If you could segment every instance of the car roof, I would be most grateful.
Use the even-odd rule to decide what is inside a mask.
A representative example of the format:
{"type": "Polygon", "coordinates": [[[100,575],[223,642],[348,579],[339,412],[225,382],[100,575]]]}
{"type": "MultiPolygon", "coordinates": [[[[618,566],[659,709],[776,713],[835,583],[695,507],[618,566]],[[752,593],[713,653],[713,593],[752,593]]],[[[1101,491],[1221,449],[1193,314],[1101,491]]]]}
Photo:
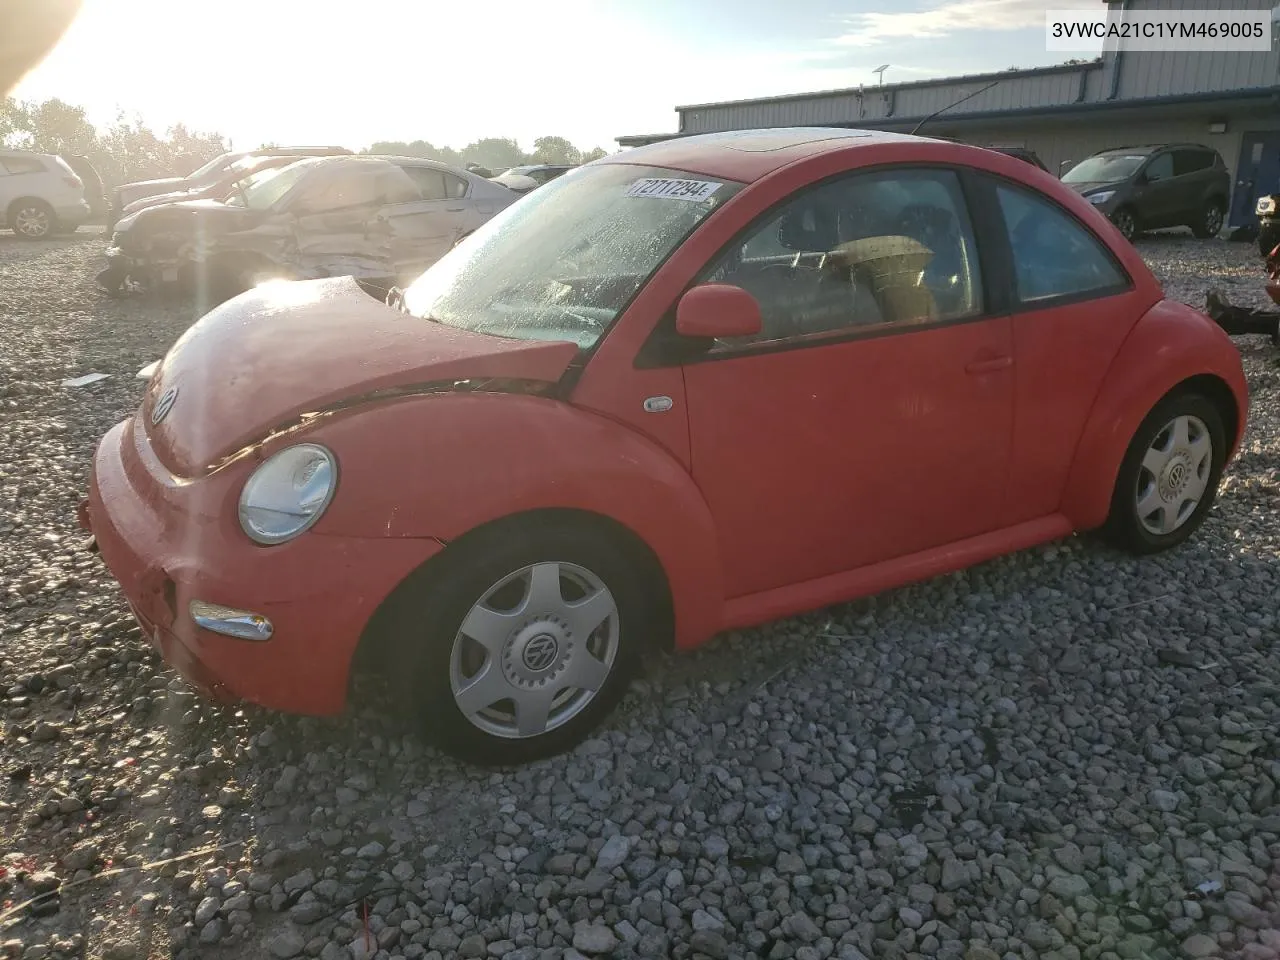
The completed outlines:
{"type": "Polygon", "coordinates": [[[596,162],[666,167],[748,183],[759,179],[790,163],[828,153],[895,144],[931,144],[957,151],[962,155],[982,148],[922,136],[852,128],[784,127],[731,131],[680,137],[634,148],[608,156],[596,162]]]}

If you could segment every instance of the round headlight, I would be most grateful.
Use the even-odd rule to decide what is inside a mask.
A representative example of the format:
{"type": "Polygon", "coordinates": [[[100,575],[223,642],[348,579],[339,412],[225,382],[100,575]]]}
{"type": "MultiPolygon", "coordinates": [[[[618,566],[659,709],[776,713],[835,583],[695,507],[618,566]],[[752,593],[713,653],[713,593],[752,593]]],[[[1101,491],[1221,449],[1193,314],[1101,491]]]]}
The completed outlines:
{"type": "Polygon", "coordinates": [[[308,443],[288,447],[274,454],[256,469],[245,484],[239,500],[239,517],[242,528],[251,539],[263,545],[279,544],[299,535],[318,520],[331,501],[337,483],[337,465],[335,456],[323,446],[308,443]]]}

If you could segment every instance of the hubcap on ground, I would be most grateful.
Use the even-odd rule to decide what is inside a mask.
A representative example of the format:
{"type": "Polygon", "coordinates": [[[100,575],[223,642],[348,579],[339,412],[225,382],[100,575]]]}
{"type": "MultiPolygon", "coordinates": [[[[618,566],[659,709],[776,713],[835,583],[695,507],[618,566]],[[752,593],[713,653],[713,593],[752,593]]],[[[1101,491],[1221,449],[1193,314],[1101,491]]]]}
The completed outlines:
{"type": "Polygon", "coordinates": [[[1136,493],[1136,512],[1145,529],[1154,535],[1166,535],[1180,528],[1190,517],[1205,494],[1212,465],[1212,440],[1206,425],[1198,417],[1183,415],[1171,420],[1155,438],[1143,458],[1138,477],[1136,493]]]}
{"type": "Polygon", "coordinates": [[[20,208],[15,218],[14,226],[16,231],[28,237],[41,237],[50,231],[50,221],[47,212],[37,207],[20,208]]]}
{"type": "Polygon", "coordinates": [[[570,563],[546,562],[528,565],[496,582],[470,610],[453,642],[450,665],[450,685],[456,704],[472,724],[492,735],[514,739],[533,737],[554,730],[581,713],[605,683],[618,653],[620,628],[616,602],[605,584],[591,571],[570,563]]]}

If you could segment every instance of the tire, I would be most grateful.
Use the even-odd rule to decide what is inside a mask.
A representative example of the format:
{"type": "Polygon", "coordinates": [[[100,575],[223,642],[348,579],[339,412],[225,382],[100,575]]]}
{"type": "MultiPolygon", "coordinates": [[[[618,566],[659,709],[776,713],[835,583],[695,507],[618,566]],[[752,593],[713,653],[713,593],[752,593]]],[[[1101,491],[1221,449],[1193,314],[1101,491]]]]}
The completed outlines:
{"type": "Polygon", "coordinates": [[[1218,236],[1224,224],[1225,212],[1225,205],[1220,199],[1211,199],[1205,205],[1198,223],[1194,223],[1189,225],[1194,236],[1199,239],[1208,239],[1218,236]]]}
{"type": "MultiPolygon", "coordinates": [[[[1185,541],[1199,528],[1215,500],[1225,460],[1228,442],[1220,411],[1208,398],[1190,390],[1167,396],[1148,415],[1137,430],[1119,469],[1109,516],[1102,533],[1114,545],[1138,556],[1169,550],[1185,541]],[[1161,510],[1162,529],[1144,522],[1143,502],[1161,510]],[[1169,430],[1179,423],[1187,426],[1184,443],[1169,430]],[[1208,441],[1208,450],[1203,450],[1203,439],[1208,441]],[[1155,454],[1145,463],[1149,450],[1155,454]],[[1169,504],[1178,505],[1169,514],[1169,504]]],[[[1154,519],[1155,510],[1144,516],[1154,519]]]]}
{"type": "Polygon", "coordinates": [[[1271,252],[1280,244],[1280,226],[1273,224],[1268,224],[1267,226],[1260,228],[1257,239],[1260,254],[1264,259],[1270,256],[1271,252]]]}
{"type": "Polygon", "coordinates": [[[1131,242],[1135,240],[1140,232],[1137,221],[1136,215],[1131,208],[1123,207],[1116,211],[1112,216],[1113,222],[1125,238],[1131,242]]]}
{"type": "Polygon", "coordinates": [[[425,576],[422,588],[406,591],[393,619],[392,677],[402,709],[438,747],[459,760],[484,766],[521,764],[559,754],[579,744],[615,708],[631,681],[647,626],[650,594],[638,565],[607,538],[589,529],[561,523],[531,523],[488,530],[454,547],[458,555],[444,558],[446,566],[425,576]],[[558,604],[524,614],[494,614],[533,601],[532,578],[524,574],[499,591],[494,588],[531,567],[545,590],[555,569],[563,575],[556,585],[558,604]],[[574,630],[565,597],[572,602],[582,597],[600,597],[597,611],[613,610],[585,639],[574,630]],[[495,653],[488,652],[461,630],[467,620],[491,627],[495,653]],[[494,682],[464,710],[455,691],[466,691],[468,683],[490,674],[494,682]],[[564,685],[576,666],[590,667],[598,685],[594,691],[564,685]],[[520,715],[499,697],[509,693],[530,705],[528,732],[518,730],[520,715]],[[536,733],[539,697],[553,696],[545,730],[536,733]],[[584,649],[595,652],[591,659],[584,658],[584,649]],[[593,593],[579,594],[584,585],[593,593]]]}
{"type": "Polygon", "coordinates": [[[7,213],[7,223],[17,237],[28,240],[41,240],[50,238],[59,227],[54,210],[47,202],[34,198],[21,198],[9,206],[7,213]]]}

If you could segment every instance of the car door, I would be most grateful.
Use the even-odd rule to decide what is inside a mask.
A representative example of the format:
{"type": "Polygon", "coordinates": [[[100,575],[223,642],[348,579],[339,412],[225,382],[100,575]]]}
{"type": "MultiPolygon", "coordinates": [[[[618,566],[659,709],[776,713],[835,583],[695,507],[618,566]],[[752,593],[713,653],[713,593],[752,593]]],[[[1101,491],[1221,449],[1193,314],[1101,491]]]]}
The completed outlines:
{"type": "Polygon", "coordinates": [[[394,274],[391,226],[381,214],[386,209],[388,169],[396,170],[393,165],[362,163],[317,167],[298,188],[299,196],[290,206],[298,272],[307,277],[348,275],[381,279],[394,274]]]}
{"type": "Polygon", "coordinates": [[[1171,151],[1163,151],[1152,157],[1139,175],[1137,203],[1140,225],[1149,228],[1162,228],[1181,223],[1181,203],[1178,183],[1174,176],[1173,155],[1171,151]]]}
{"type": "Polygon", "coordinates": [[[1123,267],[1089,226],[1049,199],[1005,181],[982,177],[978,188],[985,204],[1000,213],[1001,242],[984,251],[1012,281],[1015,382],[1013,448],[1006,510],[1001,524],[1008,526],[1049,516],[1059,510],[1076,445],[1104,376],[1127,334],[1147,307],[1123,267]]]}
{"type": "Polygon", "coordinates": [[[1258,199],[1263,196],[1280,194],[1280,133],[1248,132],[1243,135],[1232,202],[1231,227],[1256,227],[1258,223],[1256,212],[1258,199]]]}
{"type": "Polygon", "coordinates": [[[418,198],[397,211],[389,211],[399,252],[398,259],[406,273],[420,273],[446,253],[463,234],[474,228],[470,221],[474,216],[473,204],[468,196],[469,184],[464,180],[434,167],[407,165],[402,168],[418,189],[418,198]]]}
{"type": "Polygon", "coordinates": [[[731,598],[856,568],[991,531],[1001,513],[1012,431],[1013,363],[1009,317],[998,315],[984,291],[982,265],[958,173],[942,168],[854,173],[800,193],[761,220],[703,273],[701,281],[739,284],[759,300],[765,325],[760,337],[718,340],[700,357],[684,364],[692,470],[716,523],[731,598]]]}

